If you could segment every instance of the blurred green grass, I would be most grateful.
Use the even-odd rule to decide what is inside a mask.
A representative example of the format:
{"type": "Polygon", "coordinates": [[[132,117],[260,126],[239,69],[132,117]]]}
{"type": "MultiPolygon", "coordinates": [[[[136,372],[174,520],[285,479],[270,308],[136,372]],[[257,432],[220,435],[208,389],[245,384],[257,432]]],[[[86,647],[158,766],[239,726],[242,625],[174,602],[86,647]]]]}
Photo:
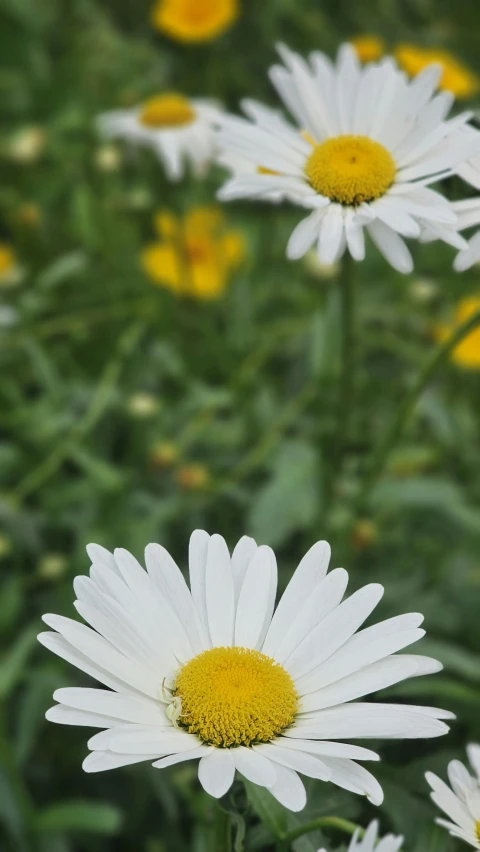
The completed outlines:
{"type": "MultiPolygon", "coordinates": [[[[431,680],[397,686],[395,694],[444,706],[460,716],[447,741],[380,746],[384,759],[378,774],[387,792],[382,821],[407,837],[411,852],[448,852],[458,846],[435,828],[422,773],[427,768],[444,772],[449,756],[462,756],[465,742],[480,738],[480,472],[479,375],[447,366],[429,387],[352,537],[353,505],[368,458],[433,345],[432,325],[450,314],[459,297],[478,290],[478,270],[454,276],[451,250],[436,245],[415,247],[416,273],[406,280],[392,271],[373,250],[356,270],[358,311],[356,403],[351,440],[332,490],[328,481],[339,377],[338,296],[335,278],[319,278],[310,267],[285,261],[285,244],[299,213],[292,209],[238,204],[225,208],[229,223],[245,234],[248,257],[223,299],[210,305],[176,298],[150,284],[139,271],[138,254],[152,236],[152,214],[161,206],[181,213],[194,204],[211,203],[222,174],[214,171],[206,181],[167,185],[152,154],[118,147],[119,169],[102,169],[103,144],[95,133],[94,118],[102,110],[133,103],[163,87],[222,99],[232,110],[244,94],[275,103],[265,74],[279,39],[304,52],[317,48],[333,53],[342,39],[365,31],[380,34],[391,44],[403,40],[448,47],[479,72],[476,5],[448,0],[370,0],[362,3],[289,0],[261,4],[244,0],[241,21],[217,42],[186,49],[154,34],[148,23],[149,2],[73,0],[3,0],[0,6],[0,239],[13,245],[21,268],[21,282],[0,288],[0,391],[0,702],[0,849],[58,852],[137,849],[146,852],[209,851],[211,803],[200,790],[193,768],[187,765],[160,773],[141,767],[88,777],[81,770],[87,736],[84,730],[58,728],[43,719],[55,687],[87,680],[35,646],[43,611],[73,615],[71,580],[89,567],[83,548],[88,541],[127,548],[140,557],[147,541],[160,540],[184,567],[188,536],[197,525],[223,533],[231,545],[245,531],[278,549],[283,587],[304,550],[319,537],[332,541],[335,565],[345,562],[355,587],[374,578],[387,586],[382,617],[414,608],[425,613],[429,638],[419,650],[444,660],[445,672],[431,680]],[[33,126],[44,134],[40,154],[25,162],[12,155],[13,140],[33,126]],[[179,470],[201,464],[209,475],[201,487],[187,488],[179,470]],[[158,446],[176,448],[172,462],[159,461],[158,446]]],[[[333,812],[365,823],[374,810],[351,795],[314,783],[307,811],[292,820],[333,812]]],[[[247,850],[271,848],[269,831],[258,822],[247,835],[247,850]]],[[[317,850],[323,838],[314,835],[297,842],[298,852],[317,850]]],[[[239,790],[238,808],[248,807],[239,790]]]]}

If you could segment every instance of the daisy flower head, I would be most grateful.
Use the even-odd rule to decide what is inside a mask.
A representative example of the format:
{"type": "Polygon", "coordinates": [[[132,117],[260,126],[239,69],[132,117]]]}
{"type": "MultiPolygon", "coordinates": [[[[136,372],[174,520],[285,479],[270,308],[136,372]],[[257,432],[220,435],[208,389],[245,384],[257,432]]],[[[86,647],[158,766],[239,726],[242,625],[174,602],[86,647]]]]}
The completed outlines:
{"type": "Polygon", "coordinates": [[[152,23],[156,29],[174,40],[188,44],[207,42],[220,36],[235,23],[239,15],[239,0],[158,0],[152,11],[152,23]]]}
{"type": "Polygon", "coordinates": [[[423,223],[430,223],[440,234],[443,228],[459,249],[465,243],[455,230],[456,215],[446,198],[429,187],[480,149],[480,134],[472,130],[465,132],[468,114],[445,120],[454,98],[447,92],[434,94],[441,74],[440,66],[430,66],[410,82],[390,57],[362,68],[352,46],[343,44],[335,64],[319,51],[312,54],[308,62],[282,45],[279,49],[285,64],[272,67],[270,77],[297,126],[278,116],[274,119],[258,115],[255,122],[228,115],[220,116],[218,138],[222,153],[249,161],[254,166],[253,173],[233,175],[221,189],[218,197],[224,201],[248,197],[263,200],[285,199],[311,211],[292,233],[287,250],[290,259],[299,259],[316,243],[320,261],[326,265],[340,258],[347,249],[356,260],[365,259],[365,230],[389,263],[404,274],[413,270],[413,259],[402,237],[419,238],[423,223]]]}
{"type": "MultiPolygon", "coordinates": [[[[349,845],[348,852],[397,852],[401,849],[403,842],[403,837],[400,836],[388,835],[378,840],[378,831],[379,827],[377,821],[373,821],[366,830],[361,840],[359,839],[360,831],[356,831],[349,845]]],[[[322,849],[317,852],[326,852],[326,850],[322,849]]]]}
{"type": "Polygon", "coordinates": [[[426,777],[432,790],[431,797],[434,803],[448,816],[448,820],[437,818],[436,822],[448,830],[451,835],[464,841],[476,849],[480,849],[480,745],[472,744],[467,747],[467,753],[474,775],[472,775],[460,761],[454,760],[449,763],[448,772],[450,787],[433,773],[427,772],[426,777]]]}
{"type": "Polygon", "coordinates": [[[215,155],[214,123],[220,113],[218,105],[209,100],[188,98],[182,94],[174,92],[163,92],[132,108],[112,110],[99,116],[98,125],[101,135],[109,139],[114,138],[123,139],[134,144],[148,146],[154,150],[164,167],[168,180],[177,181],[183,177],[187,162],[191,167],[194,174],[200,177],[205,174],[215,155]]]}
{"type": "Polygon", "coordinates": [[[442,73],[438,85],[441,90],[450,91],[457,99],[467,99],[473,97],[480,90],[480,78],[457,58],[447,50],[439,48],[430,48],[407,43],[399,45],[395,50],[394,54],[399,64],[410,76],[414,76],[433,63],[441,65],[442,73]]]}
{"type": "Polygon", "coordinates": [[[76,610],[90,627],[58,615],[43,616],[51,631],[38,636],[42,644],[101,683],[108,689],[64,688],[53,693],[57,704],[46,713],[50,721],[102,729],[89,740],[90,753],[82,767],[91,773],[149,760],[157,768],[199,758],[198,778],[206,791],[218,799],[230,789],[236,771],[257,785],[265,786],[284,807],[297,811],[306,805],[306,792],[298,773],[335,784],[380,804],[384,796],[377,780],[360,763],[380,759],[375,752],[347,741],[368,738],[432,738],[446,733],[450,713],[430,707],[358,702],[354,700],[408,678],[439,671],[441,666],[430,658],[395,653],[424,636],[419,613],[401,615],[359,630],[382,597],[383,588],[377,584],[367,585],[342,602],[348,581],[347,571],[339,568],[327,574],[330,550],[326,542],[318,542],[304,556],[276,608],[277,568],[273,551],[244,536],[230,554],[223,537],[196,530],[189,541],[189,585],[169,553],[159,544],[148,544],[145,553],[146,571],[128,551],[118,548],[113,554],[96,544],[87,548],[92,563],[90,575],[75,578],[76,610]]]}
{"type": "Polygon", "coordinates": [[[241,233],[228,228],[221,207],[194,207],[180,220],[168,211],[160,212],[155,218],[155,225],[159,239],[144,248],[141,255],[141,263],[145,272],[154,284],[168,289],[177,295],[187,296],[199,300],[211,300],[219,298],[224,292],[232,274],[237,269],[245,255],[245,243],[241,233]]]}
{"type": "MultiPolygon", "coordinates": [[[[480,370],[480,324],[464,337],[461,341],[454,349],[451,355],[452,361],[457,365],[465,369],[476,370],[480,370]]],[[[436,337],[440,341],[448,340],[458,327],[475,314],[480,314],[480,296],[473,296],[462,299],[459,303],[452,323],[437,326],[435,330],[436,337]]]]}

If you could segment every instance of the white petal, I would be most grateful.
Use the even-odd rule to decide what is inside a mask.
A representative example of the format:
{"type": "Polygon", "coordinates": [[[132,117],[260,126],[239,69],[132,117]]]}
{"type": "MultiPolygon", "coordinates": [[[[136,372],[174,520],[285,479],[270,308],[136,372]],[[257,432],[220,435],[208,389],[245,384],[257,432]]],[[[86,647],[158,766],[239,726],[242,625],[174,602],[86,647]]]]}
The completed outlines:
{"type": "Polygon", "coordinates": [[[403,274],[407,274],[413,271],[413,261],[410,252],[400,236],[382,222],[376,220],[366,227],[373,241],[379,250],[392,267],[403,274]]]}
{"type": "Polygon", "coordinates": [[[387,657],[353,673],[316,692],[306,695],[302,700],[302,712],[307,713],[313,710],[329,707],[348,702],[388,687],[410,677],[437,672],[442,669],[442,665],[436,661],[410,655],[387,657]]]}
{"type": "Polygon", "coordinates": [[[94,751],[87,756],[83,762],[82,767],[85,772],[90,773],[105,771],[155,759],[157,756],[156,754],[146,755],[129,755],[115,754],[103,751],[94,751]]]}
{"type": "Polygon", "coordinates": [[[214,646],[231,646],[234,638],[234,591],[230,557],[228,549],[224,539],[218,535],[213,535],[209,541],[206,568],[206,600],[208,620],[211,639],[214,646]]]}
{"type": "Polygon", "coordinates": [[[210,639],[206,606],[206,566],[208,547],[210,537],[204,530],[195,530],[190,537],[189,550],[189,569],[190,583],[192,598],[200,619],[207,640],[210,639]]]}
{"type": "Polygon", "coordinates": [[[467,753],[469,761],[480,782],[480,745],[474,744],[468,744],[467,747],[467,753]]]}
{"type": "Polygon", "coordinates": [[[405,705],[366,703],[359,703],[343,705],[316,712],[314,720],[297,721],[296,726],[286,731],[285,735],[293,738],[332,739],[391,738],[407,738],[411,739],[436,737],[447,733],[449,729],[446,724],[425,712],[428,708],[421,708],[405,705]]]}
{"type": "Polygon", "coordinates": [[[301,643],[321,622],[326,616],[340,604],[348,584],[348,573],[343,569],[339,568],[332,571],[313,589],[310,596],[292,619],[292,623],[285,636],[275,653],[275,660],[284,664],[295,651],[301,643]]]}
{"type": "Polygon", "coordinates": [[[292,233],[287,246],[287,257],[291,260],[295,260],[303,257],[316,241],[319,236],[321,222],[326,212],[326,207],[319,210],[315,210],[307,217],[299,222],[292,233]]]}
{"type": "Polygon", "coordinates": [[[273,611],[276,587],[276,560],[272,549],[266,546],[261,546],[257,550],[250,563],[240,592],[237,609],[235,628],[235,645],[250,648],[257,648],[263,638],[265,625],[270,623],[273,611]],[[275,578],[274,588],[272,593],[272,577],[275,578]]]}
{"type": "Polygon", "coordinates": [[[94,678],[102,684],[115,690],[120,693],[137,694],[139,693],[134,689],[125,682],[115,677],[109,672],[94,663],[87,657],[81,653],[68,642],[60,634],[52,632],[44,632],[37,636],[38,641],[51,651],[94,678]]]}
{"type": "Polygon", "coordinates": [[[322,220],[320,234],[318,244],[318,256],[321,263],[327,265],[333,263],[336,259],[342,241],[343,231],[344,214],[341,206],[337,204],[331,204],[328,208],[322,220]]]}
{"type": "Polygon", "coordinates": [[[162,725],[168,724],[163,707],[155,702],[144,698],[122,695],[111,691],[88,688],[61,688],[54,692],[53,699],[68,707],[105,715],[127,722],[134,722],[140,724],[153,725],[157,724],[162,725]]]}
{"type": "Polygon", "coordinates": [[[331,782],[345,789],[358,794],[365,795],[370,802],[378,807],[383,801],[383,792],[381,786],[371,773],[361,766],[350,760],[345,760],[338,758],[325,758],[325,762],[332,773],[331,782]]]}
{"type": "Polygon", "coordinates": [[[119,724],[119,720],[108,716],[96,714],[89,711],[79,710],[61,705],[55,705],[46,711],[45,718],[49,721],[58,724],[92,727],[103,729],[115,727],[119,724]]]}
{"type": "Polygon", "coordinates": [[[121,725],[99,733],[90,738],[88,745],[90,749],[103,750],[124,754],[156,753],[157,757],[173,753],[187,751],[199,746],[199,741],[196,737],[171,726],[162,729],[158,726],[150,726],[130,724],[128,725],[121,725]]]}
{"type": "Polygon", "coordinates": [[[306,674],[329,657],[351,637],[371,613],[383,595],[384,589],[380,584],[371,584],[361,589],[341,604],[322,621],[303,641],[289,658],[286,663],[287,670],[296,678],[306,674]]]}
{"type": "Polygon", "coordinates": [[[331,551],[327,542],[317,542],[307,553],[301,561],[287,587],[276,609],[262,649],[265,654],[275,657],[276,651],[290,625],[292,617],[296,614],[298,610],[308,598],[318,582],[326,575],[331,551]]]}
{"type": "Polygon", "coordinates": [[[149,544],[145,551],[145,559],[148,572],[160,592],[172,607],[187,633],[193,652],[197,654],[204,650],[206,643],[201,624],[196,612],[190,591],[180,570],[166,549],[157,544],[149,544]]]}
{"type": "Polygon", "coordinates": [[[160,759],[151,765],[155,768],[162,769],[179,763],[197,759],[205,756],[211,753],[215,749],[211,746],[208,746],[204,744],[185,752],[169,755],[166,757],[160,759]]]}
{"type": "Polygon", "coordinates": [[[207,756],[201,758],[198,773],[200,782],[206,792],[215,798],[221,798],[230,788],[234,780],[235,768],[235,762],[229,749],[216,749],[207,756]]]}
{"type": "Polygon", "coordinates": [[[285,748],[303,751],[321,757],[332,757],[347,758],[355,760],[370,760],[377,761],[381,759],[378,754],[366,748],[345,743],[341,743],[328,741],[316,741],[305,739],[294,739],[287,736],[282,736],[278,742],[285,748]]]}
{"type": "Polygon", "coordinates": [[[232,554],[231,563],[234,585],[235,599],[238,603],[238,600],[245,576],[250,563],[257,549],[257,545],[254,539],[247,536],[243,536],[236,545],[232,554]]]}
{"type": "Polygon", "coordinates": [[[134,663],[118,651],[101,636],[89,628],[70,619],[60,616],[48,614],[42,617],[46,623],[61,634],[69,643],[97,666],[112,674],[114,678],[153,698],[157,698],[158,684],[153,681],[150,673],[141,667],[138,663],[134,663]]]}
{"type": "Polygon", "coordinates": [[[284,748],[276,742],[253,747],[255,752],[262,755],[278,764],[295,770],[309,777],[315,778],[324,781],[329,781],[331,774],[329,770],[322,760],[311,754],[292,749],[284,748]]]}
{"type": "Polygon", "coordinates": [[[307,798],[305,788],[302,781],[294,770],[277,764],[277,780],[274,786],[270,790],[273,796],[286,808],[294,812],[302,810],[305,806],[307,798]]]}
{"type": "Polygon", "coordinates": [[[251,748],[240,747],[232,750],[236,768],[245,778],[256,784],[269,788],[275,784],[277,779],[277,773],[275,765],[269,760],[267,754],[264,755],[251,748]]]}

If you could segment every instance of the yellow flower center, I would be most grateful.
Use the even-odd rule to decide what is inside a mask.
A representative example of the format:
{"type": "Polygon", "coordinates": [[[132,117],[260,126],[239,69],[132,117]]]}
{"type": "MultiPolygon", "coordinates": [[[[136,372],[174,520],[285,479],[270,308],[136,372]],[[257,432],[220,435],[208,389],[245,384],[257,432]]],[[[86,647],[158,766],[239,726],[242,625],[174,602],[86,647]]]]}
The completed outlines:
{"type": "Polygon", "coordinates": [[[311,185],[318,193],[344,205],[356,205],[379,198],[388,190],[395,178],[396,166],[390,153],[379,143],[365,136],[344,135],[329,139],[315,146],[305,166],[305,173],[311,185]]]}
{"type": "Polygon", "coordinates": [[[479,842],[480,841],[480,820],[476,822],[476,838],[479,842]]]}
{"type": "Polygon", "coordinates": [[[139,120],[142,125],[152,129],[162,129],[172,127],[178,127],[189,124],[195,119],[195,112],[188,100],[180,94],[172,93],[166,93],[161,95],[155,96],[146,101],[142,108],[139,116],[139,120]]]}
{"type": "Polygon", "coordinates": [[[175,696],[181,698],[181,715],[178,722],[206,743],[219,747],[229,747],[267,742],[280,734],[293,723],[298,707],[298,699],[292,679],[286,670],[272,659],[258,651],[239,647],[217,647],[203,652],[192,659],[180,670],[175,683],[175,696]]]}

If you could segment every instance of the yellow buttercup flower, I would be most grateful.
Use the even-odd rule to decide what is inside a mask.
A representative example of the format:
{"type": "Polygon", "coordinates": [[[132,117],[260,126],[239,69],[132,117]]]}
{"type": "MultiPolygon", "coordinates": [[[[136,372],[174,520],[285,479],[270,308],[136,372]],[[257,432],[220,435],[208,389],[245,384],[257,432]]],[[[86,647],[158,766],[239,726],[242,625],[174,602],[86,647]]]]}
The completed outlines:
{"type": "Polygon", "coordinates": [[[152,11],[152,22],[155,28],[171,38],[184,43],[195,43],[213,40],[225,32],[237,20],[239,13],[239,5],[238,0],[158,0],[152,11]]]}
{"type": "Polygon", "coordinates": [[[360,35],[351,39],[350,43],[354,48],[360,61],[365,63],[378,60],[385,52],[385,43],[382,39],[374,35],[360,35]]]}
{"type": "Polygon", "coordinates": [[[233,270],[238,267],[245,254],[245,246],[243,238],[239,232],[227,229],[221,209],[214,207],[198,207],[191,210],[181,221],[168,211],[161,211],[155,218],[155,227],[160,237],[159,241],[146,246],[141,255],[141,263],[145,272],[154,283],[170,290],[176,294],[204,300],[210,300],[220,297],[224,291],[233,270]]]}
{"type": "MultiPolygon", "coordinates": [[[[468,369],[480,370],[480,326],[478,326],[456,346],[451,355],[452,360],[459,366],[468,369]]],[[[453,323],[445,325],[439,325],[434,329],[437,340],[441,341],[445,340],[454,332],[456,328],[476,312],[480,310],[480,296],[473,296],[461,300],[457,307],[453,323]]]]}
{"type": "Polygon", "coordinates": [[[447,50],[421,47],[410,44],[399,44],[395,51],[395,55],[400,66],[412,77],[421,71],[427,66],[434,63],[440,64],[444,70],[439,86],[443,90],[451,91],[457,98],[462,99],[470,98],[480,90],[480,78],[447,50]]]}
{"type": "Polygon", "coordinates": [[[0,285],[9,285],[18,283],[21,276],[21,270],[18,264],[17,256],[13,248],[7,243],[0,242],[0,285]]]}

